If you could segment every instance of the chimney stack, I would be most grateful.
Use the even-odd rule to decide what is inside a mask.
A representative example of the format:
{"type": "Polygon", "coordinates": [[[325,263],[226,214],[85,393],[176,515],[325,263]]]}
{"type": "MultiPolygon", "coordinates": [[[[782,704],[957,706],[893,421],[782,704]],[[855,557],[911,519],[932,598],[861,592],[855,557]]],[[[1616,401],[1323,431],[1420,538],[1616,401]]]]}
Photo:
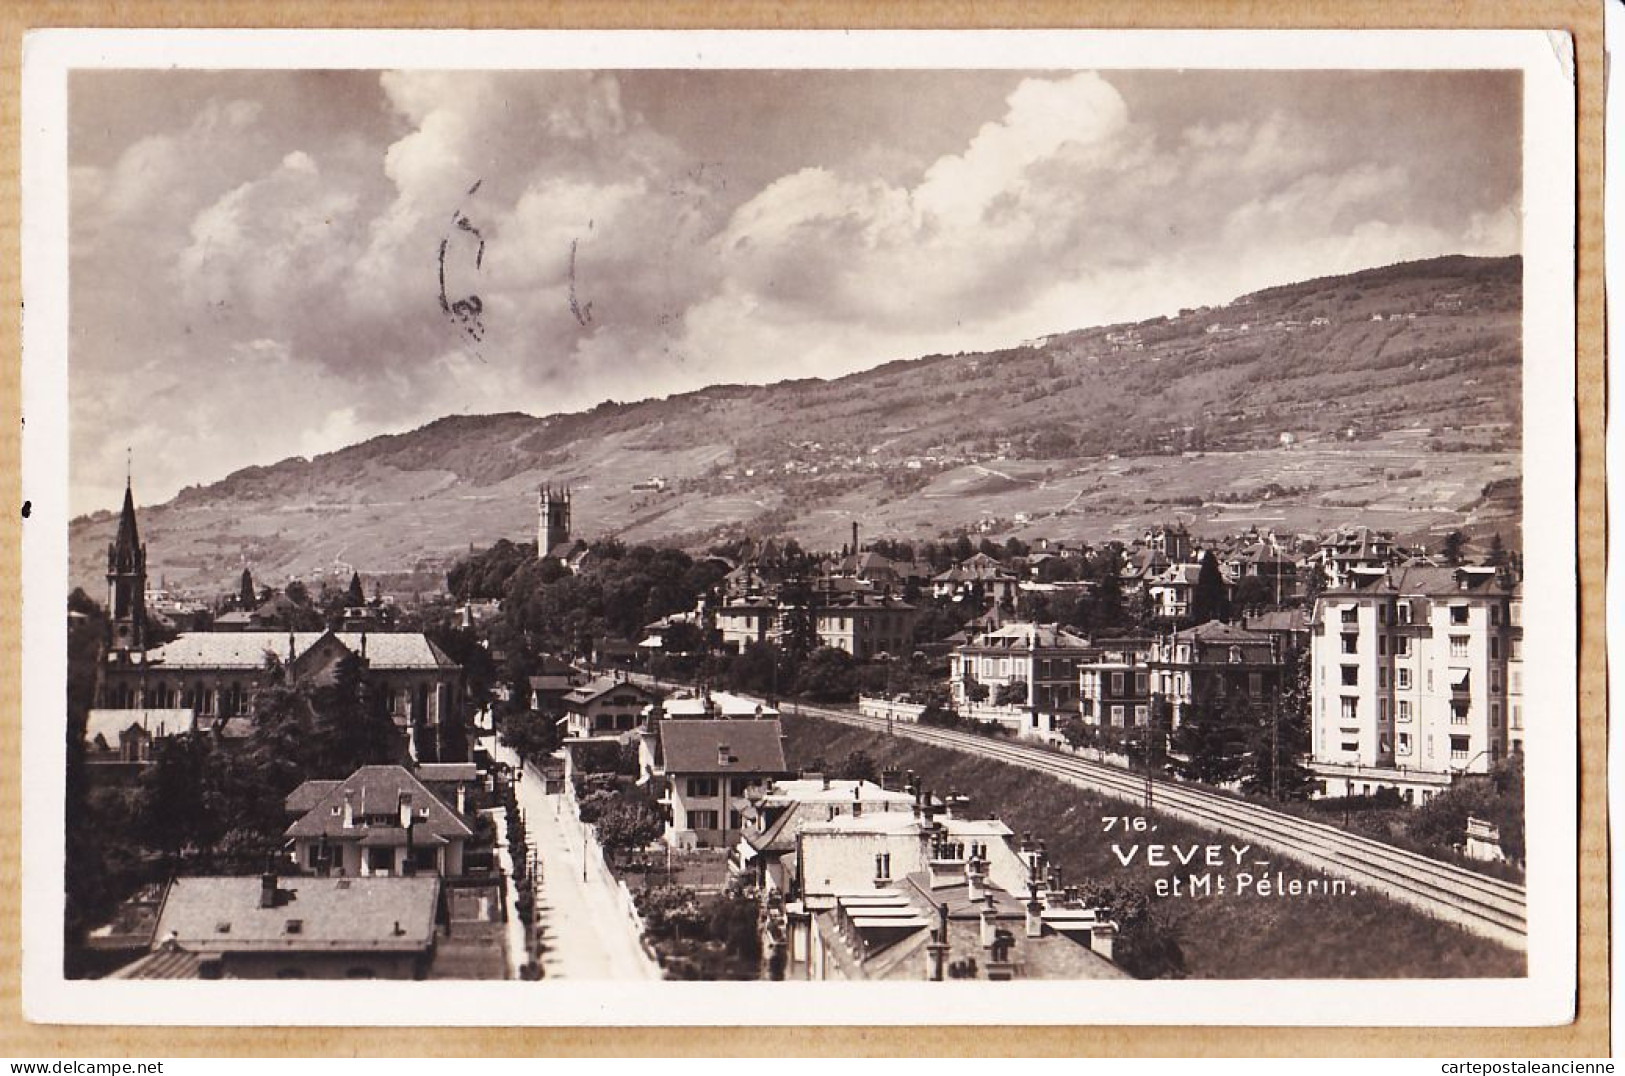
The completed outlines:
{"type": "Polygon", "coordinates": [[[277,875],[268,869],[261,877],[261,887],[259,901],[259,908],[267,909],[276,907],[278,890],[277,881],[277,875]]]}
{"type": "Polygon", "coordinates": [[[852,553],[855,558],[859,552],[858,537],[858,524],[855,519],[851,524],[852,536],[852,553]]]}
{"type": "Polygon", "coordinates": [[[1090,949],[1108,961],[1114,960],[1114,941],[1118,930],[1117,923],[1109,921],[1104,921],[1097,924],[1092,930],[1090,936],[1090,949]]]}
{"type": "Polygon", "coordinates": [[[852,811],[854,817],[861,817],[863,811],[863,807],[861,799],[861,786],[855,786],[853,790],[854,800],[852,811]]]}
{"type": "Polygon", "coordinates": [[[355,828],[353,793],[346,788],[343,798],[342,824],[344,829],[355,828]]]}

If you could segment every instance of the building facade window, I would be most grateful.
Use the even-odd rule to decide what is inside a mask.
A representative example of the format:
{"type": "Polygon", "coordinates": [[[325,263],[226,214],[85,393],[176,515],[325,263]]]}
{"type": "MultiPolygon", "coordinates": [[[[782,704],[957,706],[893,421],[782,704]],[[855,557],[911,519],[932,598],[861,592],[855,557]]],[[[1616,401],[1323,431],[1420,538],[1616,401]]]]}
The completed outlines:
{"type": "Polygon", "coordinates": [[[1412,718],[1412,705],[1410,701],[1402,699],[1397,701],[1397,719],[1399,722],[1406,723],[1410,722],[1412,718]]]}
{"type": "Polygon", "coordinates": [[[1358,635],[1351,633],[1344,633],[1341,637],[1342,654],[1354,654],[1358,652],[1358,635]]]}
{"type": "Polygon", "coordinates": [[[1457,626],[1463,626],[1469,624],[1469,610],[1467,606],[1463,605],[1454,605],[1450,607],[1450,624],[1457,626]]]}
{"type": "Polygon", "coordinates": [[[1408,689],[1411,685],[1411,670],[1406,667],[1399,667],[1395,669],[1396,687],[1400,689],[1408,689]]]}
{"type": "Polygon", "coordinates": [[[719,789],[718,779],[711,777],[691,777],[686,780],[685,787],[686,796],[693,798],[714,798],[718,795],[719,789]]]}
{"type": "Polygon", "coordinates": [[[708,809],[704,810],[687,810],[687,828],[691,830],[713,830],[718,829],[719,813],[715,810],[708,809]]]}
{"type": "Polygon", "coordinates": [[[1449,652],[1451,658],[1464,658],[1468,657],[1469,637],[1464,635],[1450,635],[1449,640],[1449,652]]]}
{"type": "Polygon", "coordinates": [[[1357,686],[1359,681],[1358,672],[1358,666],[1352,665],[1345,665],[1341,667],[1341,683],[1345,686],[1357,686]]]}
{"type": "Polygon", "coordinates": [[[1346,696],[1341,698],[1340,714],[1342,721],[1353,721],[1358,719],[1358,698],[1346,696]]]}

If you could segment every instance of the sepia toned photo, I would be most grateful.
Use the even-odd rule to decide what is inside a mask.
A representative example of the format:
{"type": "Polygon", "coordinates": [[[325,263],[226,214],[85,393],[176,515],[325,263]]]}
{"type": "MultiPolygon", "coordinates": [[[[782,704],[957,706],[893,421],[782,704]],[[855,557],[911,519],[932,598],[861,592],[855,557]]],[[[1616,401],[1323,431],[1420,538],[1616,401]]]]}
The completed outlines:
{"type": "Polygon", "coordinates": [[[672,1017],[638,1010],[703,985],[752,1002],[695,1019],[743,1022],[793,988],[809,1021],[853,1019],[860,997],[894,1021],[1011,1019],[1000,997],[1050,983],[1035,1021],[1248,1019],[1242,1000],[1180,1005],[1186,985],[1235,979],[1277,993],[1282,1021],[1530,1023],[1572,1014],[1575,742],[1572,195],[1538,177],[1573,137],[1561,66],[1537,34],[1401,34],[1435,60],[1351,34],[1304,35],[1308,52],[1229,34],[1220,65],[1154,34],[972,35],[904,66],[882,43],[715,34],[698,50],[670,35],[542,35],[489,55],[420,47],[324,63],[239,34],[216,60],[149,40],[145,63],[53,57],[60,128],[52,210],[24,214],[62,224],[52,339],[24,355],[49,419],[27,433],[61,486],[45,575],[30,575],[29,698],[29,799],[52,843],[26,866],[51,958],[32,965],[59,1019],[82,997],[142,1021],[154,982],[194,989],[202,1022],[262,1018],[210,1007],[210,980],[258,982],[272,1014],[318,979],[338,1021],[371,1022],[353,980],[446,984],[446,1020],[569,1020],[526,998],[575,998],[597,1023],[672,1017]],[[493,1006],[465,1005],[467,983],[489,984],[493,1006]]]}

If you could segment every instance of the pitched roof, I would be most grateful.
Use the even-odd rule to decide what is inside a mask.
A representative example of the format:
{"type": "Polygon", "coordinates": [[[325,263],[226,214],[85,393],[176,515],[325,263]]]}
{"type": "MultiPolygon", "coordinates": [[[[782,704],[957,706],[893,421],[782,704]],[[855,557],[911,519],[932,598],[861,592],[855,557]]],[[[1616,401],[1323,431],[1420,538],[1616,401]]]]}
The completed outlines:
{"type": "Polygon", "coordinates": [[[93,745],[99,735],[108,747],[117,749],[121,734],[133,725],[156,737],[191,732],[194,722],[193,710],[189,709],[91,709],[86,716],[85,742],[93,745]]]}
{"type": "MultiPolygon", "coordinates": [[[[325,836],[336,841],[373,838],[373,842],[405,843],[405,831],[397,824],[401,794],[409,794],[416,819],[413,831],[413,841],[426,844],[439,840],[470,837],[472,831],[421,782],[403,767],[394,765],[374,765],[363,767],[326,791],[301,818],[288,827],[285,835],[290,838],[313,838],[325,836]],[[343,806],[346,794],[350,797],[355,818],[352,827],[344,827],[343,806]],[[369,813],[376,815],[390,812],[393,822],[369,823],[362,820],[369,813]]],[[[301,792],[298,788],[288,799],[301,792]]]]}
{"type": "Polygon", "coordinates": [[[158,948],[109,974],[106,978],[117,980],[183,980],[200,978],[200,956],[171,945],[158,948]]]}
{"type": "Polygon", "coordinates": [[[478,769],[474,763],[418,763],[414,774],[421,782],[432,783],[471,782],[479,779],[478,769]]]}
{"type": "Polygon", "coordinates": [[[1057,624],[1043,624],[1028,622],[1014,622],[984,633],[976,641],[982,645],[1002,645],[1009,642],[1016,649],[1032,646],[1038,648],[1087,648],[1091,645],[1088,639],[1065,629],[1057,624]]]}
{"type": "Polygon", "coordinates": [[[735,718],[776,717],[781,713],[775,708],[758,700],[714,690],[705,697],[684,696],[665,699],[661,707],[667,717],[679,719],[700,719],[708,717],[735,718]]]}
{"type": "Polygon", "coordinates": [[[308,632],[251,631],[245,632],[190,632],[146,653],[149,665],[173,669],[262,669],[270,655],[286,663],[291,648],[295,661],[329,633],[350,652],[360,654],[364,637],[367,661],[372,669],[455,669],[459,666],[422,633],[372,632],[308,632]]]}
{"type": "Polygon", "coordinates": [[[1169,585],[1183,585],[1194,586],[1198,581],[1201,568],[1200,564],[1183,563],[1170,566],[1162,572],[1151,577],[1148,581],[1150,586],[1169,585]]]}
{"type": "Polygon", "coordinates": [[[667,719],[658,724],[666,773],[678,774],[781,774],[789,772],[783,749],[782,727],[777,719],[749,720],[699,720],[667,719]],[[718,760],[726,746],[727,762],[718,760]]]}
{"type": "Polygon", "coordinates": [[[325,799],[328,794],[343,784],[342,780],[306,780],[285,797],[284,809],[289,813],[303,815],[325,799]]]}
{"type": "Polygon", "coordinates": [[[155,935],[194,953],[261,951],[300,951],[423,950],[433,942],[440,878],[431,875],[408,877],[299,877],[278,879],[278,897],[273,907],[261,908],[261,879],[257,876],[181,877],[172,882],[155,935]]]}
{"type": "Polygon", "coordinates": [[[1241,643],[1268,644],[1271,639],[1266,635],[1249,631],[1218,620],[1212,620],[1203,624],[1174,633],[1176,640],[1224,643],[1241,643]]]}
{"type": "Polygon", "coordinates": [[[575,688],[563,697],[566,704],[583,705],[589,703],[610,692],[619,689],[631,689],[647,699],[652,697],[652,693],[647,689],[632,681],[617,679],[613,677],[604,676],[596,678],[588,683],[575,688]]]}
{"type": "Polygon", "coordinates": [[[1245,618],[1244,627],[1251,631],[1286,631],[1305,632],[1310,630],[1305,610],[1298,608],[1293,609],[1275,610],[1245,618]]]}

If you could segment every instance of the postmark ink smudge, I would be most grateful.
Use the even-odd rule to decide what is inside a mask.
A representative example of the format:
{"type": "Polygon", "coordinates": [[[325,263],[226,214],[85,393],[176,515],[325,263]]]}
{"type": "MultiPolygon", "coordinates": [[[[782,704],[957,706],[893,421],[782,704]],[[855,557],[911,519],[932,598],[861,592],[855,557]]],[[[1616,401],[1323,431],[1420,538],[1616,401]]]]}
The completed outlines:
{"type": "Polygon", "coordinates": [[[576,268],[578,240],[572,240],[570,250],[569,273],[569,308],[580,326],[585,327],[589,326],[592,320],[592,301],[580,304],[577,293],[577,277],[576,268]]]}
{"type": "MultiPolygon", "coordinates": [[[[471,292],[454,300],[447,281],[448,261],[452,260],[452,243],[458,232],[471,236],[475,243],[472,264],[476,275],[482,270],[485,241],[482,233],[460,206],[452,214],[453,231],[442,238],[439,244],[437,264],[439,289],[438,301],[443,314],[476,345],[484,339],[486,329],[482,320],[483,302],[477,293],[471,292]]],[[[468,190],[467,195],[472,197],[479,189],[484,180],[477,180],[468,190]]],[[[475,355],[483,362],[483,358],[476,349],[475,355]]]]}

